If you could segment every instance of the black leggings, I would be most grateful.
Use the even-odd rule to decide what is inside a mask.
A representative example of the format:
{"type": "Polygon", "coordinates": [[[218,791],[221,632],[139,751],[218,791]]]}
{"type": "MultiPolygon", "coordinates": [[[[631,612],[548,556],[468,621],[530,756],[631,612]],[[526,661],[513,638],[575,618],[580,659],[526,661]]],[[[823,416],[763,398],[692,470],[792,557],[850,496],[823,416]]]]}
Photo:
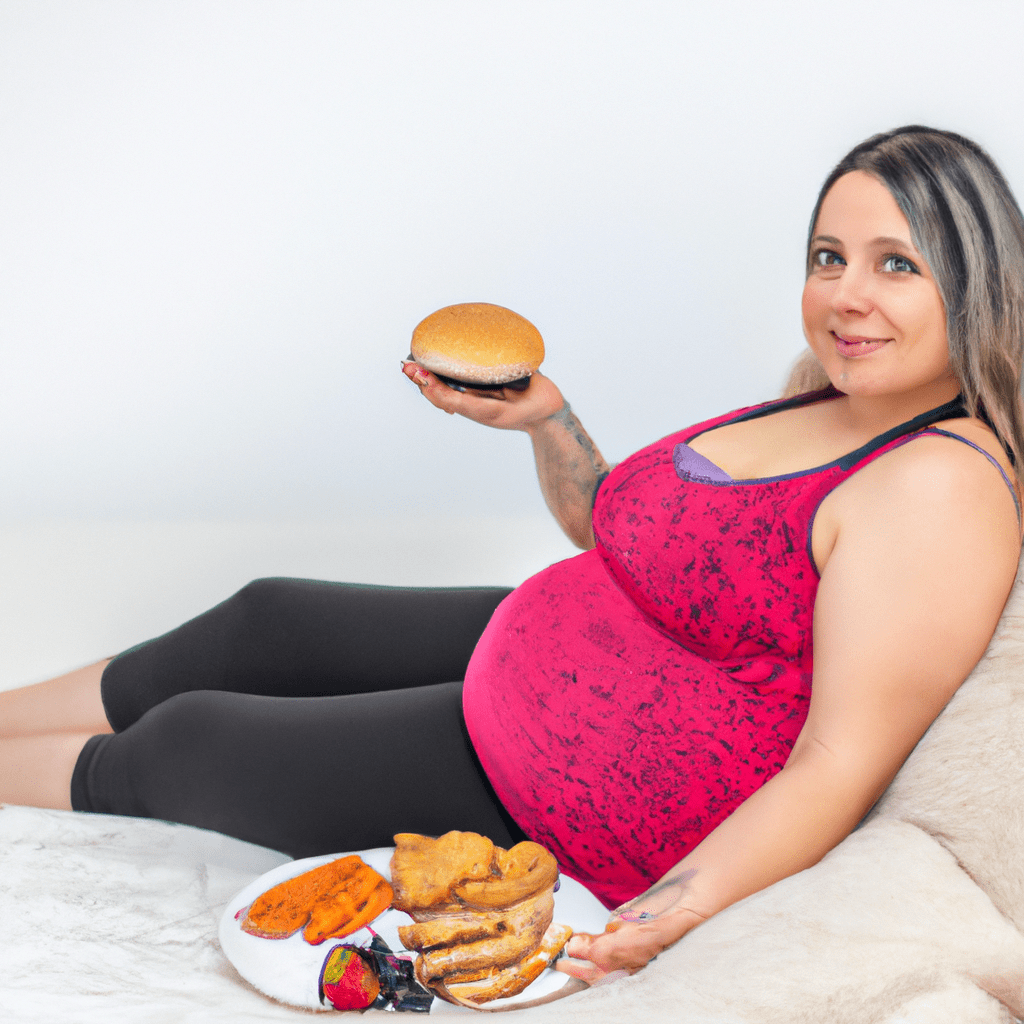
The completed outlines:
{"type": "Polygon", "coordinates": [[[104,707],[115,734],[91,737],[80,755],[72,780],[72,806],[77,810],[159,818],[211,829],[300,857],[389,845],[399,830],[434,835],[454,829],[480,832],[507,847],[525,836],[493,794],[466,735],[461,708],[461,680],[476,642],[507,589],[374,587],[289,579],[266,579],[253,582],[227,601],[169,633],[122,653],[107,668],[101,681],[104,707]]]}

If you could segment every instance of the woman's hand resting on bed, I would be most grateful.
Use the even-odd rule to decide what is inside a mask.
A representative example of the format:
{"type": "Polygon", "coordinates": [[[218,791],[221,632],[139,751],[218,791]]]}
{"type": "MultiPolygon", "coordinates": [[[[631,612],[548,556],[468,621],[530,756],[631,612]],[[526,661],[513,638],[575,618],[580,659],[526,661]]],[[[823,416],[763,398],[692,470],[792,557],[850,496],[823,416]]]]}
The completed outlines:
{"type": "Polygon", "coordinates": [[[646,920],[632,920],[616,917],[607,925],[604,933],[597,935],[582,933],[574,934],[565,948],[570,959],[558,960],[555,969],[591,984],[616,972],[635,973],[644,967],[662,951],[672,945],[704,919],[694,912],[680,908],[671,910],[646,920]]]}
{"type": "Polygon", "coordinates": [[[691,880],[696,874],[695,870],[682,870],[672,870],[645,892],[615,910],[603,933],[598,935],[579,933],[573,935],[566,947],[568,958],[557,961],[556,969],[591,984],[616,972],[635,973],[706,918],[688,907],[691,880]]]}

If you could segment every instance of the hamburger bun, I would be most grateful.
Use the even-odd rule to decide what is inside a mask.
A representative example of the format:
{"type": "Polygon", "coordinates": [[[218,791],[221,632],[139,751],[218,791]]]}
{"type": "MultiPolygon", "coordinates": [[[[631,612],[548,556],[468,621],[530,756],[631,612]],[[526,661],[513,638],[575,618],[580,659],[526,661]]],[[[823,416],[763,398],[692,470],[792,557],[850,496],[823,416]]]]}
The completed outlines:
{"type": "Polygon", "coordinates": [[[507,387],[522,391],[528,385],[530,375],[538,369],[544,357],[544,345],[539,331],[525,318],[506,308],[488,303],[465,303],[442,308],[421,321],[413,331],[411,358],[445,382],[462,390],[462,385],[487,391],[507,387]]]}

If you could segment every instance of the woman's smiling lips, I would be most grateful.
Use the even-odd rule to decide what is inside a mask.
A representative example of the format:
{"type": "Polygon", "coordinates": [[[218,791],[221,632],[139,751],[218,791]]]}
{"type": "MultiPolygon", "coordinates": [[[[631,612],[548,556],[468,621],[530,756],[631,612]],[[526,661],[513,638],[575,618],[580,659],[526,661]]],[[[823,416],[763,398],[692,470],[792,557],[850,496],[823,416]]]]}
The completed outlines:
{"type": "Polygon", "coordinates": [[[846,357],[857,357],[866,355],[879,349],[887,343],[889,339],[869,338],[854,336],[847,336],[836,334],[833,330],[832,334],[835,339],[837,354],[846,357]]]}

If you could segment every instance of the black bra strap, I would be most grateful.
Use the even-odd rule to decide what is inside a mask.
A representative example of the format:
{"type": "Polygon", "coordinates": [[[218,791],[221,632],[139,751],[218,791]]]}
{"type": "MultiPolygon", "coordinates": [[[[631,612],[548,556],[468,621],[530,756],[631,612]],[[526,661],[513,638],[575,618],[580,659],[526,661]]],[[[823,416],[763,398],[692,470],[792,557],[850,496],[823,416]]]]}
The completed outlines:
{"type": "Polygon", "coordinates": [[[864,458],[898,438],[925,428],[937,422],[949,419],[963,418],[968,415],[961,395],[957,395],[953,400],[917,416],[877,436],[863,446],[843,457],[835,463],[843,470],[849,469],[864,458]]]}
{"type": "MultiPolygon", "coordinates": [[[[963,418],[968,415],[962,397],[959,393],[953,400],[917,416],[873,438],[864,445],[827,465],[840,467],[844,472],[874,452],[900,437],[916,432],[943,420],[963,418]]],[[[709,428],[713,430],[726,425],[760,418],[791,408],[840,397],[842,393],[830,385],[824,389],[770,402],[709,428]]],[[[706,431],[702,431],[687,438],[687,444],[706,431]]]]}

